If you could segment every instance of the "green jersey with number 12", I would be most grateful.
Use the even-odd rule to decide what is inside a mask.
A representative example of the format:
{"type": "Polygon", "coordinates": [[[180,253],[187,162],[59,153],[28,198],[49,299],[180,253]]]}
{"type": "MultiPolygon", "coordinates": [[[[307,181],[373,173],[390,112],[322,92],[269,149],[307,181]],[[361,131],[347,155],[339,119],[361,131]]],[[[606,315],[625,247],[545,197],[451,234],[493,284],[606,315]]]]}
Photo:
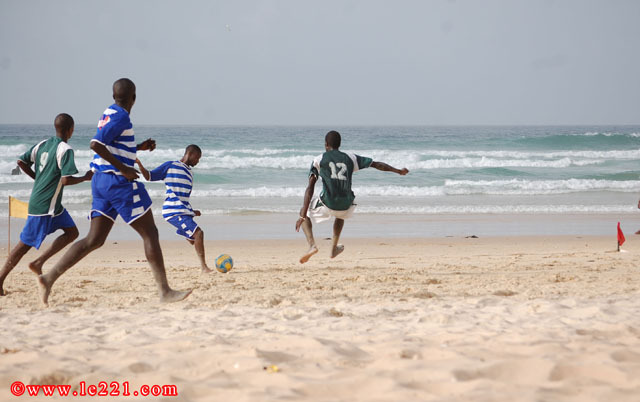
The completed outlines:
{"type": "Polygon", "coordinates": [[[35,180],[28,206],[28,215],[59,215],[63,210],[61,203],[63,188],[60,178],[78,173],[74,160],[74,154],[71,147],[59,137],[53,137],[35,145],[22,155],[19,159],[31,166],[35,173],[35,180]]]}
{"type": "Polygon", "coordinates": [[[318,176],[322,178],[323,190],[320,196],[321,201],[329,208],[333,210],[346,210],[350,208],[353,203],[355,196],[351,189],[352,181],[352,174],[356,171],[369,167],[373,162],[371,158],[359,156],[352,153],[347,153],[336,150],[330,150],[315,158],[311,166],[310,175],[318,176]]]}

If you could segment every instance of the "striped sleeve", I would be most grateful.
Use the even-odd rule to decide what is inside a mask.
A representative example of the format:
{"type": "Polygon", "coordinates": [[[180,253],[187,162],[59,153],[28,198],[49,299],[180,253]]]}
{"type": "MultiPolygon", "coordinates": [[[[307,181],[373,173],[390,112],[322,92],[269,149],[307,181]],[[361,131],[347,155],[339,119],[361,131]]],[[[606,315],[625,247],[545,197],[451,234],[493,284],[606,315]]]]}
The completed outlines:
{"type": "Polygon", "coordinates": [[[155,181],[164,180],[170,167],[172,166],[173,162],[169,161],[164,163],[151,171],[150,172],[150,181],[155,181]]]}

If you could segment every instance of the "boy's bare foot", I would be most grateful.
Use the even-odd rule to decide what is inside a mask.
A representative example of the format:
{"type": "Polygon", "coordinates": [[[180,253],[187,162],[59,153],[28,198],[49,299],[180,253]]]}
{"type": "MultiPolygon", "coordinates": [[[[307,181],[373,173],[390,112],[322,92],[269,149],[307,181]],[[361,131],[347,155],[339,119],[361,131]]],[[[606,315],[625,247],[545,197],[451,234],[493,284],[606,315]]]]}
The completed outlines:
{"type": "Polygon", "coordinates": [[[334,258],[344,251],[344,245],[339,244],[334,247],[331,254],[331,258],[334,258]]]}
{"type": "Polygon", "coordinates": [[[37,275],[42,275],[42,263],[38,263],[37,260],[35,260],[28,264],[29,269],[37,275]]]}
{"type": "Polygon", "coordinates": [[[6,294],[3,289],[3,285],[1,283],[0,286],[0,296],[5,296],[6,294]]]}
{"type": "Polygon", "coordinates": [[[318,253],[318,248],[315,246],[311,246],[313,247],[310,247],[306,254],[303,255],[299,260],[301,264],[303,264],[307,262],[314,254],[318,253]]]}
{"type": "Polygon", "coordinates": [[[180,291],[170,290],[165,293],[160,297],[160,302],[165,303],[178,302],[183,300],[191,294],[192,290],[190,289],[191,290],[184,291],[180,291]]]}
{"type": "Polygon", "coordinates": [[[48,307],[48,298],[50,294],[51,290],[51,286],[46,280],[43,275],[39,275],[37,278],[38,284],[40,288],[41,299],[44,305],[48,307]]]}
{"type": "Polygon", "coordinates": [[[202,275],[203,274],[206,274],[214,272],[214,271],[206,266],[203,266],[201,270],[202,275]]]}

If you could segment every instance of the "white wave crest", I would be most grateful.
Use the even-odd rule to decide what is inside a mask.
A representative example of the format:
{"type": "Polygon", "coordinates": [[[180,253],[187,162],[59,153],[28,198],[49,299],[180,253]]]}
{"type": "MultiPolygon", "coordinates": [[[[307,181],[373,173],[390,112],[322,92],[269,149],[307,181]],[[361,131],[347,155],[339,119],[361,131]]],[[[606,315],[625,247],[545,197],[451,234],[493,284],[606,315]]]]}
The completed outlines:
{"type": "Polygon", "coordinates": [[[640,187],[640,181],[620,181],[588,179],[546,180],[541,180],[533,181],[518,179],[510,180],[495,180],[491,181],[485,180],[474,181],[466,180],[445,180],[446,193],[451,195],[462,194],[512,195],[539,195],[569,193],[587,191],[636,192],[640,187]]]}
{"type": "Polygon", "coordinates": [[[579,214],[586,214],[599,213],[603,214],[618,213],[632,213],[636,211],[635,207],[631,205],[483,205],[483,206],[471,205],[448,206],[441,205],[435,206],[413,207],[384,207],[368,206],[358,207],[358,213],[365,213],[388,214],[414,214],[418,215],[453,214],[558,214],[572,213],[579,214]]]}
{"type": "Polygon", "coordinates": [[[587,132],[583,134],[573,134],[573,136],[596,136],[600,135],[608,137],[619,136],[628,137],[632,137],[636,138],[640,137],[640,133],[629,133],[609,132],[587,132]]]}

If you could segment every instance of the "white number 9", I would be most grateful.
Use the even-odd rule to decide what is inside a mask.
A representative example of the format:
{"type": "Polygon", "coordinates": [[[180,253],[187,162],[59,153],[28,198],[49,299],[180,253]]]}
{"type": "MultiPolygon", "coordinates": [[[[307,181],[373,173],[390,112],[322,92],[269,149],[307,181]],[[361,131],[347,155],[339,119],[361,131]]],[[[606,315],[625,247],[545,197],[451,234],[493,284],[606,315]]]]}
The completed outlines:
{"type": "Polygon", "coordinates": [[[39,170],[41,173],[47,163],[48,157],[48,152],[44,152],[41,154],[39,170]]]}

